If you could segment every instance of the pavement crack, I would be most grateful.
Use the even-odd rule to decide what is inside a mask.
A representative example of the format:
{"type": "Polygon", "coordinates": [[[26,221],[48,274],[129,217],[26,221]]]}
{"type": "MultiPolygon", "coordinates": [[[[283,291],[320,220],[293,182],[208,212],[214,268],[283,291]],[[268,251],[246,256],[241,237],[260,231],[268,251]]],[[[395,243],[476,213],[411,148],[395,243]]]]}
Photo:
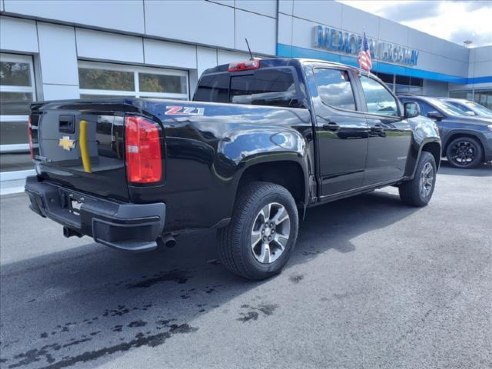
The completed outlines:
{"type": "Polygon", "coordinates": [[[414,324],[410,328],[397,338],[393,344],[387,346],[388,350],[390,346],[392,347],[400,343],[405,340],[408,336],[412,334],[419,328],[425,325],[426,322],[430,315],[434,312],[434,313],[447,307],[455,300],[456,300],[461,293],[460,291],[456,291],[449,299],[446,303],[440,306],[439,305],[435,307],[430,309],[414,324]]]}

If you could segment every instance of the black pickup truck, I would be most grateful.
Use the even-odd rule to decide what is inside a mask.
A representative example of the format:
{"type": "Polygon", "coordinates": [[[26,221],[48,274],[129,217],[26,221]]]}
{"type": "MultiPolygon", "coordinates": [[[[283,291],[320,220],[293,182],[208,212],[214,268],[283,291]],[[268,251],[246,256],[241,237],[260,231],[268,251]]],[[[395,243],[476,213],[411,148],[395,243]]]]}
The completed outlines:
{"type": "Polygon", "coordinates": [[[441,152],[439,135],[433,122],[418,118],[418,107],[413,103],[402,105],[380,80],[351,67],[322,61],[273,58],[222,65],[208,70],[201,76],[193,101],[173,101],[131,98],[57,101],[32,104],[29,127],[32,156],[37,175],[27,179],[26,186],[32,210],[61,224],[65,237],[89,235],[97,242],[124,250],[145,251],[175,241],[173,237],[187,229],[218,228],[218,254],[224,266],[235,273],[249,279],[263,279],[278,273],[286,263],[296,243],[299,222],[308,207],[371,191],[389,185],[398,186],[402,202],[414,206],[426,206],[433,193],[441,152]]]}

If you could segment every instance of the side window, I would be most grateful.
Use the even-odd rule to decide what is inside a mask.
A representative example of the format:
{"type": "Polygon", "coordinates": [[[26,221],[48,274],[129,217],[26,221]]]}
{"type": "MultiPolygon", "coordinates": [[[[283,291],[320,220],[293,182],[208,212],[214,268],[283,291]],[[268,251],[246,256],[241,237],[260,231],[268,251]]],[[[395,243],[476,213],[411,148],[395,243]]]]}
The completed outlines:
{"type": "Polygon", "coordinates": [[[437,110],[428,104],[420,101],[419,101],[417,102],[420,107],[422,117],[423,116],[427,116],[427,114],[431,111],[435,111],[437,110]]]}
{"type": "Polygon", "coordinates": [[[367,107],[368,112],[380,115],[395,116],[399,115],[398,109],[398,105],[396,100],[382,84],[375,80],[362,75],[360,78],[362,86],[363,91],[365,96],[367,107]]]}
{"type": "Polygon", "coordinates": [[[342,70],[332,69],[316,68],[314,73],[317,86],[318,93],[321,99],[326,104],[338,108],[350,110],[356,110],[355,99],[349,77],[347,72],[342,70]]]}
{"type": "MultiPolygon", "coordinates": [[[[463,104],[459,104],[452,101],[446,101],[447,104],[451,105],[456,108],[463,112],[468,113],[470,112],[473,113],[475,112],[470,108],[463,104]]],[[[471,114],[474,115],[476,114],[471,114]]]]}

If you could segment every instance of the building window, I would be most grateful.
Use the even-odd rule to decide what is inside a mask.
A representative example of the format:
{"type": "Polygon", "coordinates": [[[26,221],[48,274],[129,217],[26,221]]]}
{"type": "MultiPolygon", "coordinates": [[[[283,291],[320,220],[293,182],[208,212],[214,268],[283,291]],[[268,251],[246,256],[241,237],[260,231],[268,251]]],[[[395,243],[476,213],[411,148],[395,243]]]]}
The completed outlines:
{"type": "Polygon", "coordinates": [[[453,98],[460,98],[470,100],[480,104],[492,110],[492,90],[478,90],[471,91],[473,90],[462,90],[450,91],[449,95],[453,98]]]}
{"type": "Polygon", "coordinates": [[[34,77],[32,56],[8,54],[0,53],[0,152],[1,156],[0,165],[0,171],[2,172],[32,169],[32,162],[30,158],[27,133],[27,124],[30,107],[30,103],[36,100],[34,77]]]}
{"type": "Polygon", "coordinates": [[[384,73],[376,72],[376,74],[388,87],[392,91],[397,94],[404,94],[423,95],[423,79],[412,77],[396,75],[388,74],[384,73]]]}
{"type": "Polygon", "coordinates": [[[144,97],[187,100],[189,98],[188,85],[188,73],[184,71],[142,67],[80,61],[79,64],[79,89],[81,98],[92,98],[112,96],[144,97]]]}
{"type": "Polygon", "coordinates": [[[475,90],[474,93],[474,101],[488,108],[488,109],[492,109],[492,90],[475,90]]]}

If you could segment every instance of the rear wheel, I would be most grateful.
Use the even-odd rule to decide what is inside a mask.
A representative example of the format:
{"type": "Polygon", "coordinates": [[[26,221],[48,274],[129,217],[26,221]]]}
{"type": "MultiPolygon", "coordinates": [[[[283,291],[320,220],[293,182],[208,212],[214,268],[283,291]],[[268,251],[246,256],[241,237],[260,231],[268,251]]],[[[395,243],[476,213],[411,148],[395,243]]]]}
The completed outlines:
{"type": "Polygon", "coordinates": [[[239,194],[230,224],[218,232],[218,252],[220,260],[227,269],[236,274],[251,280],[259,280],[267,278],[280,272],[288,260],[296,241],[298,229],[298,215],[295,201],[289,191],[280,185],[263,182],[253,182],[244,187],[239,194]]]}
{"type": "Polygon", "coordinates": [[[399,187],[399,192],[401,200],[408,205],[420,207],[426,206],[430,200],[434,191],[437,169],[434,157],[431,153],[424,151],[421,154],[414,178],[401,184],[399,187]]]}
{"type": "Polygon", "coordinates": [[[452,166],[459,168],[472,168],[477,166],[482,162],[483,152],[482,148],[479,142],[474,138],[464,136],[466,137],[459,137],[453,140],[448,146],[446,151],[446,155],[449,162],[452,166]]]}

